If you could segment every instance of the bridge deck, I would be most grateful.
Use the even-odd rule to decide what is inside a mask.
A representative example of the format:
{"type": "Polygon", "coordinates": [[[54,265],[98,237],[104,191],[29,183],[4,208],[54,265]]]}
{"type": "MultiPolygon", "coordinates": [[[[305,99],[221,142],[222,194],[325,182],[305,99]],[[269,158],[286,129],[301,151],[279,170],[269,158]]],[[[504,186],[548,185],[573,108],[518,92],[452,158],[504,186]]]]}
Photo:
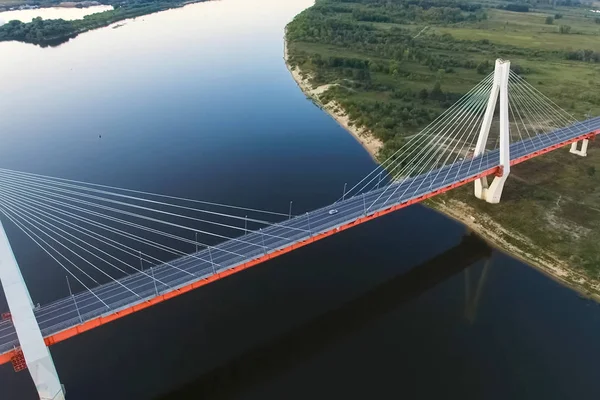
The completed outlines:
{"type": "MultiPolygon", "coordinates": [[[[363,195],[357,196],[268,227],[261,232],[253,232],[212,247],[153,268],[152,274],[160,283],[153,281],[148,270],[146,274],[136,273],[93,289],[93,293],[85,292],[46,305],[36,310],[35,314],[47,344],[53,344],[106,323],[257,264],[348,228],[472,181],[480,177],[492,174],[497,171],[499,155],[497,149],[474,159],[468,159],[395,184],[390,187],[378,189],[363,195]],[[333,208],[339,211],[333,215],[328,212],[333,208]],[[102,299],[110,308],[106,307],[98,298],[102,299]],[[394,192],[394,196],[390,200],[389,195],[394,192]]],[[[600,128],[600,117],[528,139],[511,144],[511,159],[513,164],[584,138],[595,136],[600,128]]],[[[10,321],[1,321],[0,326],[0,364],[9,361],[19,343],[10,321]]]]}

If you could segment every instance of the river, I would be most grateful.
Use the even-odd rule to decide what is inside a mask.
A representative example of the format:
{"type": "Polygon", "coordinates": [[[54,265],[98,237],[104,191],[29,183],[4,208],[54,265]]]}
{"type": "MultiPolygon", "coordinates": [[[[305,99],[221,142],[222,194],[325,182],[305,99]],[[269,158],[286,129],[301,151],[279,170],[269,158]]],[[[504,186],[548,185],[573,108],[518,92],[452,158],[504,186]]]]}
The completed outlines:
{"type": "MultiPolygon", "coordinates": [[[[600,347],[600,307],[528,266],[497,251],[479,256],[473,246],[458,246],[467,231],[462,226],[422,206],[413,206],[51,347],[52,354],[69,399],[118,400],[223,398],[252,399],[359,398],[587,399],[600,398],[600,385],[596,372],[600,347]],[[471,258],[467,270],[460,263],[471,258]]],[[[0,43],[0,135],[0,167],[173,195],[286,212],[291,199],[296,213],[332,202],[342,193],[344,182],[355,182],[375,166],[356,140],[302,95],[283,63],[283,27],[311,0],[224,0],[197,4],[138,18],[117,29],[105,28],[85,33],[58,47],[43,48],[14,42],[0,43]]],[[[68,295],[64,271],[52,263],[17,229],[7,224],[7,230],[34,301],[43,304],[68,295]]],[[[14,373],[10,365],[0,366],[1,399],[28,400],[36,397],[28,372],[14,373]]],[[[2,295],[0,310],[7,309],[2,295]]]]}

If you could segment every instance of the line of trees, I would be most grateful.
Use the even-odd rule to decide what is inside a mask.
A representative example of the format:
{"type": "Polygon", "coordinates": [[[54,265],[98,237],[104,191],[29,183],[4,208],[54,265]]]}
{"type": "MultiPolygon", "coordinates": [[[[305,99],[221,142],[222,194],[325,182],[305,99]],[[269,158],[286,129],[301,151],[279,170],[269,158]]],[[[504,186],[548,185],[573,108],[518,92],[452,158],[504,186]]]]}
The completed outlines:
{"type": "Polygon", "coordinates": [[[503,9],[508,11],[519,12],[529,12],[530,9],[528,5],[524,4],[510,3],[511,4],[503,5],[498,5],[497,8],[499,9],[503,9]]]}
{"type": "Polygon", "coordinates": [[[454,0],[421,0],[389,1],[355,0],[351,1],[339,0],[335,2],[319,2],[310,10],[321,15],[332,15],[342,13],[349,13],[355,21],[385,23],[427,22],[432,23],[455,23],[464,21],[477,20],[484,17],[481,4],[454,0]]]}
{"type": "Polygon", "coordinates": [[[185,0],[105,0],[101,2],[113,5],[115,9],[89,15],[80,20],[66,21],[62,19],[44,20],[39,17],[28,23],[17,21],[12,21],[0,26],[0,41],[13,40],[43,45],[53,45],[62,43],[82,32],[109,25],[115,22],[183,5],[185,4],[185,0]]]}
{"type": "Polygon", "coordinates": [[[72,22],[61,19],[53,20],[44,20],[40,17],[34,19],[29,23],[24,23],[14,20],[0,26],[0,41],[5,40],[16,40],[35,43],[40,43],[58,37],[64,37],[74,33],[74,27],[72,22]]]}
{"type": "Polygon", "coordinates": [[[590,62],[596,63],[600,62],[600,53],[592,50],[587,49],[583,50],[584,49],[580,50],[567,52],[565,56],[566,59],[571,60],[590,62]]]}

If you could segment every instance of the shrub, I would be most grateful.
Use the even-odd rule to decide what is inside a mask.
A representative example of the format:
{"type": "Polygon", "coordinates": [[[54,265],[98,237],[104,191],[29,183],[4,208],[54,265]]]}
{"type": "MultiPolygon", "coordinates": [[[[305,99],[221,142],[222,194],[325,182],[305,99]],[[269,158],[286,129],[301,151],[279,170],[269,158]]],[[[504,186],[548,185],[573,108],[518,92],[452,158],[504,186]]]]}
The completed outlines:
{"type": "Polygon", "coordinates": [[[569,34],[571,30],[571,27],[567,25],[560,25],[559,29],[559,33],[564,34],[569,34]]]}

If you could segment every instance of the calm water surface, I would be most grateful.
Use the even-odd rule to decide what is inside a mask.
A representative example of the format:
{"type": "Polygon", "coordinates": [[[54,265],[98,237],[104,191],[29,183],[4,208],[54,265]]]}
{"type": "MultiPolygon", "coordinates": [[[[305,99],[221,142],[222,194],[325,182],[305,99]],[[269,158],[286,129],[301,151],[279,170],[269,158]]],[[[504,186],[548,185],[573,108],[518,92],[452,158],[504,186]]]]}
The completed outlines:
{"type": "MultiPolygon", "coordinates": [[[[116,400],[225,398],[248,399],[372,398],[600,399],[597,365],[600,352],[600,307],[504,254],[461,243],[466,229],[446,218],[417,205],[339,235],[53,347],[52,354],[70,399],[112,399],[116,400]]],[[[375,165],[352,137],[304,97],[289,75],[282,61],[283,26],[312,1],[308,0],[227,0],[193,5],[136,19],[119,28],[92,31],[54,49],[16,43],[0,43],[0,167],[188,197],[286,212],[291,199],[297,213],[334,201],[340,195],[344,182],[355,182],[375,165]]],[[[6,226],[34,301],[44,303],[68,295],[64,271],[49,261],[16,228],[6,226]]],[[[0,398],[12,400],[36,399],[29,375],[0,365],[0,398]]],[[[0,310],[7,309],[2,296],[0,310]]]]}

